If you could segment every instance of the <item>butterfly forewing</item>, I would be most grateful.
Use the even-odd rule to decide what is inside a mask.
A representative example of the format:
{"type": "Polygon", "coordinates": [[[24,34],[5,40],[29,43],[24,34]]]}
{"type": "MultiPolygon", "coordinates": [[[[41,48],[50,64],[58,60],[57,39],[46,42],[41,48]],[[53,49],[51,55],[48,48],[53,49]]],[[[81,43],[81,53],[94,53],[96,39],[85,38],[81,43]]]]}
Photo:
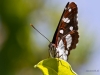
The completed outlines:
{"type": "Polygon", "coordinates": [[[56,30],[51,44],[49,45],[53,45],[51,46],[55,48],[53,49],[52,50],[50,46],[50,52],[53,57],[56,57],[61,58],[65,60],[67,60],[67,56],[70,54],[70,50],[77,48],[76,47],[76,43],[77,45],[79,36],[78,34],[78,25],[77,16],[78,10],[77,5],[73,2],[70,3],[68,2],[64,9],[63,13],[59,22],[58,26],[56,30]],[[52,54],[53,52],[53,56],[52,54]]]}

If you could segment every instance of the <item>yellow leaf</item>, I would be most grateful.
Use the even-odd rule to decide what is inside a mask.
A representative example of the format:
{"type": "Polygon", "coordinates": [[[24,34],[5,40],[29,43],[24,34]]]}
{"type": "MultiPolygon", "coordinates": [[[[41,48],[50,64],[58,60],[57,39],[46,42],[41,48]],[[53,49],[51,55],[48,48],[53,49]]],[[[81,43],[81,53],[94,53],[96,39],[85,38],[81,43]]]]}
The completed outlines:
{"type": "Polygon", "coordinates": [[[49,58],[41,61],[36,65],[33,67],[38,67],[43,73],[45,75],[77,75],[72,69],[69,63],[61,59],[55,58],[57,59],[53,58],[49,58]]]}

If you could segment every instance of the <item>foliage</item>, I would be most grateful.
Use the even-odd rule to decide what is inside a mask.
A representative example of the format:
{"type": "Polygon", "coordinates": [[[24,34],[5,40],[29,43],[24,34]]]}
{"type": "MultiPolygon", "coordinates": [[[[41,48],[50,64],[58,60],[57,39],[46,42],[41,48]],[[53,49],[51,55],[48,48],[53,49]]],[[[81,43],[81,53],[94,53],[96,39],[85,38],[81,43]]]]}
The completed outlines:
{"type": "Polygon", "coordinates": [[[48,58],[50,59],[46,59],[41,61],[36,65],[34,66],[37,67],[41,70],[42,70],[44,75],[77,75],[72,69],[69,63],[63,60],[58,58],[54,59],[55,58],[48,58]]]}

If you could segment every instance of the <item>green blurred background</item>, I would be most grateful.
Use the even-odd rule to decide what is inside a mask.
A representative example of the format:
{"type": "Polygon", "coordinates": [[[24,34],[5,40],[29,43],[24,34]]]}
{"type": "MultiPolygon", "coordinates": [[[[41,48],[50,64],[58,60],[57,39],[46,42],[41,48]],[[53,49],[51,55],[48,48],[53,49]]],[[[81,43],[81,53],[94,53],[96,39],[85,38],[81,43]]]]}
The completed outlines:
{"type": "MultiPolygon", "coordinates": [[[[63,1],[57,0],[53,1],[53,0],[30,0],[0,0],[0,75],[42,75],[42,72],[38,69],[34,69],[34,67],[33,66],[42,60],[48,58],[48,46],[49,42],[31,27],[30,24],[31,23],[43,34],[51,41],[62,13],[64,7],[68,1],[62,0],[63,1]],[[61,2],[63,3],[60,3],[61,2]]],[[[79,70],[81,69],[81,67],[85,65],[89,60],[92,53],[91,50],[94,42],[95,36],[94,36],[87,31],[87,33],[83,31],[85,30],[89,30],[84,28],[87,27],[83,25],[86,24],[80,17],[81,20],[79,20],[79,33],[81,34],[80,37],[79,44],[75,50],[71,51],[68,62],[72,65],[72,67],[76,73],[78,73],[81,75],[89,75],[86,71],[82,71],[84,72],[81,74],[79,70]]],[[[79,16],[83,15],[82,14],[82,8],[79,13],[81,13],[79,16]]],[[[84,69],[87,70],[89,69],[84,69]]],[[[93,74],[89,74],[91,75],[93,74]]],[[[94,75],[96,75],[95,73],[94,75]]]]}

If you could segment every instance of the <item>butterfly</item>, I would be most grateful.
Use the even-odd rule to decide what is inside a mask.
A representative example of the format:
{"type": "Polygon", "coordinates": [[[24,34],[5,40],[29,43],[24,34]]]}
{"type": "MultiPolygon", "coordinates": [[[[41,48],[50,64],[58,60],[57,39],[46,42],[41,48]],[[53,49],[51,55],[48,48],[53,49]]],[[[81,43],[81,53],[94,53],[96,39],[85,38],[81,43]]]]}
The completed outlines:
{"type": "Polygon", "coordinates": [[[68,60],[68,56],[69,56],[71,50],[76,48],[76,45],[78,42],[79,35],[78,30],[78,21],[77,17],[78,11],[77,5],[73,2],[68,2],[64,9],[63,13],[60,20],[54,35],[53,38],[52,42],[49,44],[49,50],[50,56],[56,58],[60,58],[66,61],[68,60]]]}

